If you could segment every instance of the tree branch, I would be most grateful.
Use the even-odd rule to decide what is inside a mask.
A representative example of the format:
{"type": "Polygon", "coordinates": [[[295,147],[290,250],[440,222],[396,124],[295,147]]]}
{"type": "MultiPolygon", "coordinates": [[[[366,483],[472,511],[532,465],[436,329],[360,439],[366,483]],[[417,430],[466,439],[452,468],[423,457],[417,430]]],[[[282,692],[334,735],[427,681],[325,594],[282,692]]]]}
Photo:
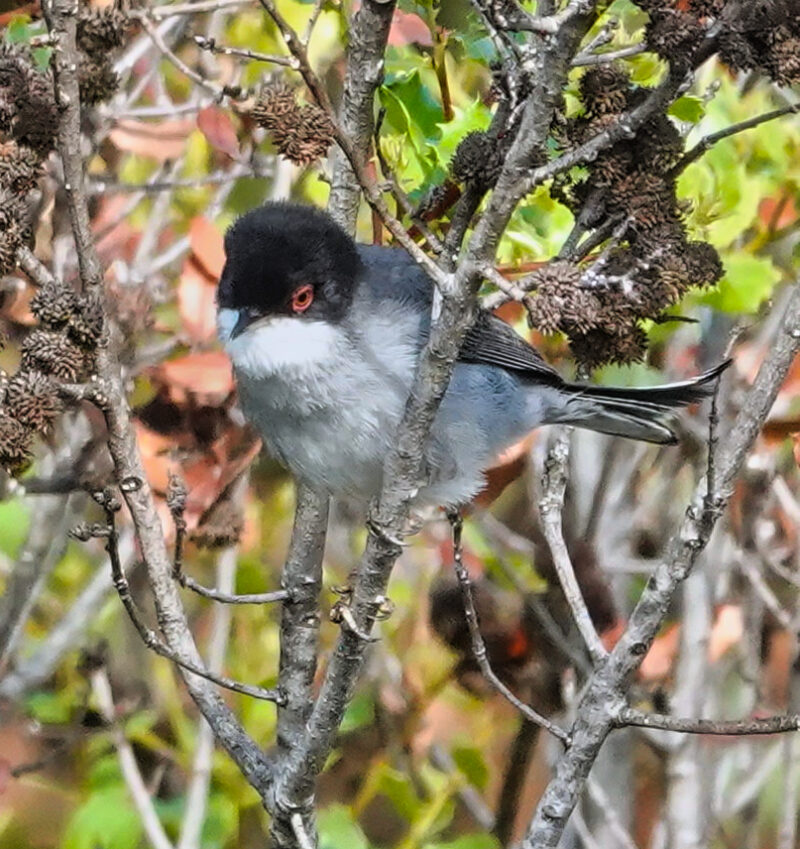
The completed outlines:
{"type": "Polygon", "coordinates": [[[539,504],[542,530],[551,552],[554,566],[565,597],[594,664],[602,664],[608,655],[596,631],[577,580],[563,535],[562,524],[562,511],[567,480],[567,465],[569,454],[569,432],[565,430],[557,436],[546,459],[543,480],[543,494],[539,504]]]}
{"type": "Polygon", "coordinates": [[[717,492],[710,498],[703,480],[696,487],[694,502],[670,545],[668,556],[654,571],[629,619],[628,627],[602,667],[595,671],[587,684],[572,731],[573,744],[558,763],[557,769],[540,802],[522,845],[527,849],[555,849],[568,819],[578,800],[588,774],[607,735],[619,722],[619,718],[627,707],[624,702],[624,689],[630,677],[640,664],[664,620],[674,593],[689,574],[730,497],[737,476],[800,346],[800,287],[796,286],[790,296],[776,337],[744,402],[717,461],[717,492]]]}
{"type": "MultiPolygon", "coordinates": [[[[108,444],[118,482],[130,484],[120,487],[131,514],[153,594],[160,626],[169,649],[193,666],[202,667],[202,662],[191,634],[172,575],[171,564],[152,493],[148,484],[135,438],[116,349],[115,332],[112,328],[111,344],[98,349],[98,372],[107,402],[103,409],[108,431],[108,444]]],[[[47,0],[46,16],[50,33],[58,39],[59,48],[56,52],[56,96],[63,109],[58,148],[67,182],[65,186],[84,289],[102,282],[101,265],[93,242],[83,178],[83,166],[80,148],[80,105],[77,75],[78,55],[75,40],[75,4],[68,0],[47,0]]],[[[250,783],[265,799],[271,776],[271,768],[258,746],[246,733],[231,710],[215,691],[211,683],[193,674],[183,673],[189,692],[222,744],[250,783]]]]}
{"type": "Polygon", "coordinates": [[[618,716],[618,726],[634,726],[653,729],[660,729],[688,734],[716,735],[721,736],[742,736],[774,734],[800,730],[800,716],[796,715],[775,716],[748,720],[735,720],[731,721],[706,719],[682,718],[659,714],[650,714],[631,708],[624,708],[618,716]]]}
{"type": "MultiPolygon", "coordinates": [[[[347,64],[339,119],[341,131],[350,141],[361,162],[367,162],[373,134],[375,92],[383,80],[384,56],[396,0],[364,0],[350,22],[349,31],[350,42],[347,53],[347,64]]],[[[333,153],[333,170],[329,209],[340,224],[350,232],[354,231],[360,195],[359,181],[345,153],[339,148],[333,153]]]]}
{"type": "MultiPolygon", "coordinates": [[[[280,771],[293,749],[300,745],[307,731],[306,724],[313,702],[313,685],[317,670],[320,623],[320,596],[322,588],[322,563],[328,519],[329,497],[298,483],[294,526],[288,554],[283,570],[281,584],[290,599],[283,605],[280,626],[280,656],[278,682],[286,700],[278,709],[276,736],[277,757],[280,771]]],[[[313,796],[309,795],[302,807],[286,810],[279,803],[275,804],[271,833],[276,846],[292,846],[292,837],[298,837],[292,815],[298,814],[305,832],[315,833],[314,821],[313,796]]]]}
{"type": "Polygon", "coordinates": [[[798,102],[754,117],[732,125],[726,128],[705,136],[693,147],[683,155],[666,176],[675,177],[684,171],[688,166],[701,157],[718,142],[734,135],[790,114],[796,114],[800,109],[800,102],[798,102]]]}

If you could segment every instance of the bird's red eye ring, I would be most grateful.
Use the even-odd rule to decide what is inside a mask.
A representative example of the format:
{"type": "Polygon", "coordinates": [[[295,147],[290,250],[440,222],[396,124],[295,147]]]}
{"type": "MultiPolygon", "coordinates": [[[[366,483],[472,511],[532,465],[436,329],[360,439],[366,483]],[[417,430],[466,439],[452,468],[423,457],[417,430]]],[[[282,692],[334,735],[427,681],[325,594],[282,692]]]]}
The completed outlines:
{"type": "Polygon", "coordinates": [[[303,313],[309,308],[314,298],[314,291],[313,286],[306,284],[295,290],[292,296],[291,305],[293,312],[298,313],[303,313]]]}

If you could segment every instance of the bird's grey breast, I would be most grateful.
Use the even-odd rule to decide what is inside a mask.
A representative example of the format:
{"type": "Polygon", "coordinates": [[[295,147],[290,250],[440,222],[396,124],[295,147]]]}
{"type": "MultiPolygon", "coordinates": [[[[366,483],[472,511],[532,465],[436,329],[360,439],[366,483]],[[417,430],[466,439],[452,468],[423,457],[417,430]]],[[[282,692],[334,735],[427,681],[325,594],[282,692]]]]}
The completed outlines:
{"type": "Polygon", "coordinates": [[[380,486],[382,465],[401,415],[414,370],[419,346],[418,316],[398,304],[374,303],[367,297],[341,324],[333,324],[295,319],[277,319],[225,343],[234,365],[241,403],[245,414],[259,430],[270,452],[287,465],[297,477],[334,492],[368,499],[380,486]]]}

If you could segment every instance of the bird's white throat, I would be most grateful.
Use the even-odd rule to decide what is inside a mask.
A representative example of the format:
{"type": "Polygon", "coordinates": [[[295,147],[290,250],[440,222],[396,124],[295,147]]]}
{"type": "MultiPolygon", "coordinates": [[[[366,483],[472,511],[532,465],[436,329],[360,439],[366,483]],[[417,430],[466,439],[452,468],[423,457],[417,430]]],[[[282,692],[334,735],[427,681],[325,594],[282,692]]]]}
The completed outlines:
{"type": "Polygon", "coordinates": [[[218,311],[218,333],[227,353],[237,370],[254,378],[261,378],[276,374],[290,372],[295,373],[318,367],[334,355],[341,333],[337,327],[326,322],[286,316],[278,316],[258,321],[238,336],[231,338],[231,334],[238,318],[238,311],[224,308],[218,311]]]}

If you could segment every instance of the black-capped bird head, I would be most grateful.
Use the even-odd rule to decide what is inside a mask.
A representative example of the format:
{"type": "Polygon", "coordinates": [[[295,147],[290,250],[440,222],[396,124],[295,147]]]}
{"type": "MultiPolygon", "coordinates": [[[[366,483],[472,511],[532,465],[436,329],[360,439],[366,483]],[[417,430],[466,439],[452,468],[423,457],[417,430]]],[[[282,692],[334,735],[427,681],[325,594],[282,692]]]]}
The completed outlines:
{"type": "Polygon", "coordinates": [[[231,319],[236,313],[230,335],[233,339],[255,324],[273,317],[282,317],[339,322],[350,305],[356,283],[361,272],[361,262],[354,242],[328,215],[314,208],[287,203],[270,203],[245,214],[232,225],[225,235],[226,260],[218,290],[218,304],[222,318],[231,319]]]}

